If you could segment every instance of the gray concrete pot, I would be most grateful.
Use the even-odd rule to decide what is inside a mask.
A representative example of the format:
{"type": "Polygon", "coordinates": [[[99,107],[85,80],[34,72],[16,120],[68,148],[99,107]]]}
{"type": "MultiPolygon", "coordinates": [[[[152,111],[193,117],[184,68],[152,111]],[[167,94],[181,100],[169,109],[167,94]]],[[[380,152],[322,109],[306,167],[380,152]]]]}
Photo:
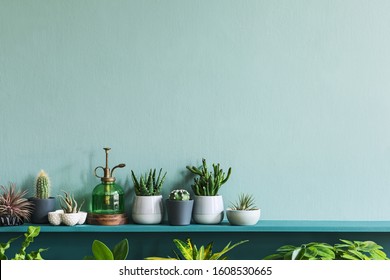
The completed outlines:
{"type": "Polygon", "coordinates": [[[171,200],[167,199],[166,202],[168,217],[168,221],[170,225],[180,226],[183,225],[189,225],[191,222],[192,213],[193,205],[194,201],[192,200],[181,201],[175,200],[171,200]]]}
{"type": "Polygon", "coordinates": [[[48,213],[51,212],[55,211],[56,204],[56,200],[55,197],[50,197],[47,199],[41,199],[33,197],[29,198],[29,199],[33,204],[33,209],[34,207],[31,217],[31,222],[35,224],[45,224],[49,223],[48,218],[48,213]]]}

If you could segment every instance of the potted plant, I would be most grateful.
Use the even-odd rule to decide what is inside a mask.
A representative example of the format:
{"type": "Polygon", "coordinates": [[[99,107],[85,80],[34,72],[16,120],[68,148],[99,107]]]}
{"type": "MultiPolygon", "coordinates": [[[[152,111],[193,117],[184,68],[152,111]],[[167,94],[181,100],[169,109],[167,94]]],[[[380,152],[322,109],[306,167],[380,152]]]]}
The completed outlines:
{"type": "Polygon", "coordinates": [[[192,212],[193,206],[193,200],[190,199],[190,193],[186,190],[182,189],[172,190],[166,202],[167,207],[168,221],[170,225],[189,225],[191,221],[192,212]]]}
{"type": "Polygon", "coordinates": [[[54,224],[55,223],[51,221],[54,220],[55,214],[53,214],[53,218],[51,213],[58,213],[56,214],[61,216],[61,222],[69,226],[73,226],[77,224],[82,224],[85,222],[87,214],[86,212],[80,212],[81,208],[84,203],[84,201],[80,204],[78,204],[73,195],[63,191],[65,195],[57,195],[60,199],[60,204],[63,211],[63,212],[56,211],[50,213],[50,217],[51,223],[54,224]]]}
{"type": "Polygon", "coordinates": [[[10,184],[8,188],[4,186],[0,186],[2,193],[0,196],[0,226],[10,226],[19,225],[23,224],[25,220],[29,220],[33,207],[32,203],[28,199],[24,197],[27,193],[27,191],[16,191],[16,184],[10,184]]]}
{"type": "Polygon", "coordinates": [[[245,194],[240,194],[237,202],[233,203],[230,208],[227,208],[226,212],[228,220],[232,225],[254,225],[259,221],[260,217],[260,209],[255,206],[254,199],[253,195],[245,194]]]}
{"type": "Polygon", "coordinates": [[[156,179],[156,169],[150,169],[149,173],[143,175],[142,174],[138,180],[134,173],[132,169],[131,171],[132,179],[134,184],[135,192],[135,197],[132,209],[132,218],[135,223],[142,224],[157,224],[161,223],[163,216],[163,202],[161,192],[164,181],[167,173],[165,172],[162,176],[162,170],[161,168],[156,179]]]}
{"type": "Polygon", "coordinates": [[[44,170],[41,170],[37,176],[35,183],[35,197],[28,198],[33,204],[33,211],[31,217],[31,222],[37,224],[43,224],[48,223],[48,213],[55,210],[55,202],[56,204],[55,197],[50,197],[50,191],[51,185],[50,180],[47,174],[44,170]]]}
{"type": "Polygon", "coordinates": [[[191,187],[195,195],[194,202],[193,217],[196,223],[203,224],[218,224],[224,219],[224,210],[223,199],[219,192],[221,186],[227,182],[231,174],[231,168],[228,169],[227,176],[220,167],[220,164],[212,164],[213,171],[208,171],[206,160],[202,158],[202,166],[198,168],[193,166],[185,166],[189,171],[198,176],[194,179],[194,183],[191,187]]]}

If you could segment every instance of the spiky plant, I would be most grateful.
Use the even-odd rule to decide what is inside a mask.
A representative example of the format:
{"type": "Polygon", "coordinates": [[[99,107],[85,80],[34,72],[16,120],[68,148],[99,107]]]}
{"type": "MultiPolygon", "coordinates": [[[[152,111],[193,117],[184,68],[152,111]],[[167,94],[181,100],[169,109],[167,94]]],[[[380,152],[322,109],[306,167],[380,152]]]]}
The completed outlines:
{"type": "Polygon", "coordinates": [[[208,169],[207,164],[205,159],[202,159],[202,166],[198,168],[194,166],[186,166],[187,169],[194,174],[200,176],[194,179],[194,183],[192,186],[193,192],[194,190],[195,195],[202,196],[214,196],[218,195],[219,190],[223,184],[225,184],[229,178],[231,174],[231,168],[229,168],[226,176],[222,169],[220,168],[220,164],[212,164],[213,171],[209,172],[208,169]]]}
{"type": "Polygon", "coordinates": [[[233,203],[231,203],[231,209],[234,210],[246,210],[244,211],[255,210],[259,208],[255,207],[255,203],[253,195],[245,194],[240,194],[237,201],[233,203]]]}
{"type": "Polygon", "coordinates": [[[50,189],[51,185],[50,180],[47,174],[44,170],[41,170],[37,176],[35,185],[36,193],[36,198],[43,199],[48,199],[50,196],[50,189]]]}
{"type": "Polygon", "coordinates": [[[150,169],[149,173],[140,176],[139,180],[138,180],[133,171],[132,169],[131,171],[132,179],[134,184],[135,192],[137,196],[152,196],[161,195],[161,192],[163,184],[164,183],[167,172],[165,172],[162,176],[162,167],[159,172],[157,179],[156,176],[156,169],[153,169],[155,170],[150,169]]]}
{"type": "Polygon", "coordinates": [[[192,242],[190,238],[187,238],[187,240],[183,241],[179,239],[174,239],[173,241],[177,248],[181,254],[181,256],[176,252],[174,250],[175,257],[149,257],[145,259],[150,260],[208,260],[226,260],[228,257],[224,255],[234,248],[249,241],[247,240],[240,241],[232,245],[230,241],[220,252],[215,253],[212,251],[214,242],[210,242],[209,244],[205,246],[203,245],[199,248],[192,242]]]}
{"type": "Polygon", "coordinates": [[[170,192],[169,198],[170,200],[183,201],[190,200],[190,193],[186,190],[182,189],[178,189],[170,192]]]}
{"type": "Polygon", "coordinates": [[[64,211],[64,213],[78,213],[81,209],[84,203],[84,200],[78,207],[78,204],[74,197],[75,196],[64,191],[64,195],[58,195],[58,196],[60,199],[60,203],[61,207],[64,211]]]}
{"type": "Polygon", "coordinates": [[[27,190],[21,191],[16,190],[16,184],[10,182],[9,187],[0,186],[2,193],[0,196],[0,216],[7,217],[15,217],[17,220],[17,224],[22,224],[26,220],[28,221],[31,215],[33,208],[33,204],[24,197],[27,193],[27,190]]]}

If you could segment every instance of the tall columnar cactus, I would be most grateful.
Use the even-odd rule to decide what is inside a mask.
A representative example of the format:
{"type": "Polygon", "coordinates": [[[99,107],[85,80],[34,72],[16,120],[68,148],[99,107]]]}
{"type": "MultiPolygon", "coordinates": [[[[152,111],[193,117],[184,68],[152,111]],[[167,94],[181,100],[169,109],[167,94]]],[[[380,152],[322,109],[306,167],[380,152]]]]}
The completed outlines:
{"type": "Polygon", "coordinates": [[[231,174],[231,168],[229,168],[226,176],[222,169],[220,169],[220,164],[212,164],[213,172],[209,172],[207,166],[206,160],[202,158],[202,166],[198,168],[194,166],[186,166],[187,169],[194,174],[200,176],[194,179],[194,185],[191,186],[195,194],[199,196],[214,196],[218,195],[218,192],[222,185],[226,183],[229,178],[231,174]]]}
{"type": "Polygon", "coordinates": [[[190,195],[188,191],[183,189],[178,189],[170,192],[169,199],[172,200],[183,201],[190,200],[190,195]]]}
{"type": "Polygon", "coordinates": [[[50,196],[50,189],[51,183],[50,185],[50,180],[47,174],[44,170],[41,170],[36,179],[36,185],[35,183],[36,191],[36,197],[40,199],[48,199],[50,196]]]}

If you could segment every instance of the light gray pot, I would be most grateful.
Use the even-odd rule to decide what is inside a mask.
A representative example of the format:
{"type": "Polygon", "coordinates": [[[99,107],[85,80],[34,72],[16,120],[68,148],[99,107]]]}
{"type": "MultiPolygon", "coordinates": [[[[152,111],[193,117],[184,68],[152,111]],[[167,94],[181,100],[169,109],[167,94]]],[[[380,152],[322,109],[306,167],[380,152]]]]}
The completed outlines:
{"type": "Polygon", "coordinates": [[[29,199],[33,204],[34,209],[33,210],[31,217],[31,222],[35,224],[45,224],[49,223],[48,218],[48,213],[54,211],[56,205],[56,201],[55,197],[50,197],[47,199],[41,199],[33,197],[29,198],[29,199]]]}
{"type": "Polygon", "coordinates": [[[175,200],[171,200],[167,199],[166,201],[168,217],[168,221],[170,225],[180,226],[183,225],[189,225],[191,222],[192,213],[193,205],[194,201],[192,200],[181,201],[175,200]]]}

